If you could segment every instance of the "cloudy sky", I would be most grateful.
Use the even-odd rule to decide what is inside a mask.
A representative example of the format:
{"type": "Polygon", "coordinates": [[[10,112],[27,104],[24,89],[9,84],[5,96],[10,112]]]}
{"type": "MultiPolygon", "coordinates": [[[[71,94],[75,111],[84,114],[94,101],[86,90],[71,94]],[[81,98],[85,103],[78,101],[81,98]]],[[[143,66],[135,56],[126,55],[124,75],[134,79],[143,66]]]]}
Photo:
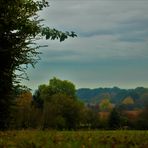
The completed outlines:
{"type": "Polygon", "coordinates": [[[76,38],[71,38],[61,43],[59,41],[41,40],[40,43],[42,45],[47,44],[49,47],[40,49],[42,53],[40,60],[34,69],[30,67],[27,72],[30,79],[30,81],[23,81],[27,86],[34,90],[39,86],[37,85],[48,83],[48,80],[55,76],[61,79],[71,80],[76,86],[76,88],[87,87],[91,88],[102,87],[110,87],[117,86],[123,88],[133,88],[140,86],[148,87],[148,0],[49,0],[50,7],[45,9],[44,11],[40,13],[41,18],[45,18],[44,24],[63,31],[74,31],[79,36],[76,38]]]}

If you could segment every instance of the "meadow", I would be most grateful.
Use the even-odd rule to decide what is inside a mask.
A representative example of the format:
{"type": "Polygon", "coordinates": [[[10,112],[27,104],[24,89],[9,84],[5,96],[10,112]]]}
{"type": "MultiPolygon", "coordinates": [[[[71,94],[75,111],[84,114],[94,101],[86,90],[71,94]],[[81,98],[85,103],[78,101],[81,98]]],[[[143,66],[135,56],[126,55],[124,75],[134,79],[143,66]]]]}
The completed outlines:
{"type": "Polygon", "coordinates": [[[130,131],[126,130],[108,131],[56,131],[47,131],[27,130],[22,130],[18,131],[10,131],[0,132],[0,148],[148,148],[148,131],[130,131]]]}

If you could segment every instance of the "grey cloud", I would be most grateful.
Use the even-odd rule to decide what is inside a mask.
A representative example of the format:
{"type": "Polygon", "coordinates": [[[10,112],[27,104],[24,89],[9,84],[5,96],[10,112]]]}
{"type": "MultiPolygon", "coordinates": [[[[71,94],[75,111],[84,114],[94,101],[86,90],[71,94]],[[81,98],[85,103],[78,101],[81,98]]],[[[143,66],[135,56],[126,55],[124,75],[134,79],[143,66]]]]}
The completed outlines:
{"type": "MultiPolygon", "coordinates": [[[[148,43],[148,1],[144,0],[74,0],[49,0],[50,7],[40,13],[41,17],[45,19],[45,25],[66,31],[75,31],[78,35],[78,37],[74,39],[70,38],[61,44],[59,41],[45,41],[43,40],[39,42],[43,45],[48,43],[48,48],[41,49],[42,54],[41,56],[41,60],[35,70],[30,70],[29,74],[32,80],[33,85],[42,82],[48,81],[49,77],[53,75],[76,82],[76,85],[80,86],[93,87],[100,85],[105,86],[117,84],[119,86],[134,86],[142,84],[146,86],[148,79],[147,75],[148,75],[147,65],[148,59],[148,49],[147,51],[148,43]]],[[[27,85],[32,85],[31,83],[27,85]]]]}
{"type": "Polygon", "coordinates": [[[89,37],[103,35],[111,35],[116,33],[112,30],[106,30],[108,29],[104,30],[96,30],[88,32],[80,32],[78,35],[80,34],[80,37],[89,37]]]}

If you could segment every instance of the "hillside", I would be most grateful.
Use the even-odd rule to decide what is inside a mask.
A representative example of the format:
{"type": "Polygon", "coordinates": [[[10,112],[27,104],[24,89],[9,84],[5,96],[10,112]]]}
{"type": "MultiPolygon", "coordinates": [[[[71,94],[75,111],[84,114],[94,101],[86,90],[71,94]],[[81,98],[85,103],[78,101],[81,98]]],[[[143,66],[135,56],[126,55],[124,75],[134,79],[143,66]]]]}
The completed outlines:
{"type": "Polygon", "coordinates": [[[148,88],[140,87],[138,87],[134,89],[121,89],[117,87],[112,87],[114,88],[97,88],[93,89],[85,88],[78,89],[76,93],[79,99],[86,103],[87,104],[99,104],[101,107],[103,104],[103,108],[104,106],[108,106],[115,105],[120,106],[120,108],[129,109],[134,109],[143,108],[147,103],[148,105],[148,88]]]}

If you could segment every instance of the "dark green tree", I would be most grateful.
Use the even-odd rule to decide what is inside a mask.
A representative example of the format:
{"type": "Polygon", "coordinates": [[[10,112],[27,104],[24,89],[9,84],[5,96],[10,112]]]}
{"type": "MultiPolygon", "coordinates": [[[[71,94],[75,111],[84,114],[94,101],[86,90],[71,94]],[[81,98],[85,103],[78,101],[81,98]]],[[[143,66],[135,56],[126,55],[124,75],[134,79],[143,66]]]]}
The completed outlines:
{"type": "Polygon", "coordinates": [[[64,129],[75,129],[79,126],[80,122],[80,116],[81,108],[83,107],[81,103],[79,103],[79,101],[72,99],[71,98],[71,97],[65,94],[59,93],[56,94],[52,96],[50,101],[44,103],[43,121],[43,129],[45,128],[49,128],[64,129]]]}
{"type": "Polygon", "coordinates": [[[55,77],[49,81],[49,87],[53,94],[60,93],[65,94],[72,97],[72,98],[76,98],[76,96],[75,92],[76,94],[75,85],[69,81],[65,80],[61,80],[55,77]]]}
{"type": "Polygon", "coordinates": [[[145,106],[145,107],[139,116],[136,123],[136,129],[144,130],[148,130],[148,102],[145,106]]]}
{"type": "Polygon", "coordinates": [[[50,80],[49,79],[49,84],[47,85],[43,84],[39,86],[37,90],[35,92],[33,96],[35,102],[40,106],[42,106],[41,104],[45,101],[50,101],[51,97],[56,94],[64,94],[68,96],[72,99],[76,99],[76,93],[75,95],[76,91],[75,86],[72,82],[65,80],[61,80],[55,77],[50,80]]]}
{"type": "Polygon", "coordinates": [[[121,125],[121,118],[120,113],[117,108],[113,108],[113,110],[111,112],[109,116],[108,125],[110,129],[118,129],[121,125]]]}
{"type": "Polygon", "coordinates": [[[100,125],[100,121],[99,114],[93,110],[85,107],[82,107],[81,110],[81,128],[91,129],[95,129],[99,127],[100,125]]]}
{"type": "Polygon", "coordinates": [[[29,63],[33,66],[37,62],[39,53],[37,50],[40,46],[36,44],[36,40],[41,39],[44,37],[51,40],[58,39],[63,42],[68,36],[73,37],[75,36],[74,32],[69,33],[68,31],[64,33],[55,29],[51,29],[50,27],[47,27],[42,24],[42,19],[39,18],[38,13],[40,11],[44,8],[49,6],[47,0],[1,0],[0,3],[0,129],[6,128],[11,110],[11,107],[13,103],[13,98],[14,87],[16,84],[16,82],[20,82],[20,79],[25,76],[25,72],[29,63]],[[16,74],[16,71],[19,71],[19,75],[16,74]]]}

